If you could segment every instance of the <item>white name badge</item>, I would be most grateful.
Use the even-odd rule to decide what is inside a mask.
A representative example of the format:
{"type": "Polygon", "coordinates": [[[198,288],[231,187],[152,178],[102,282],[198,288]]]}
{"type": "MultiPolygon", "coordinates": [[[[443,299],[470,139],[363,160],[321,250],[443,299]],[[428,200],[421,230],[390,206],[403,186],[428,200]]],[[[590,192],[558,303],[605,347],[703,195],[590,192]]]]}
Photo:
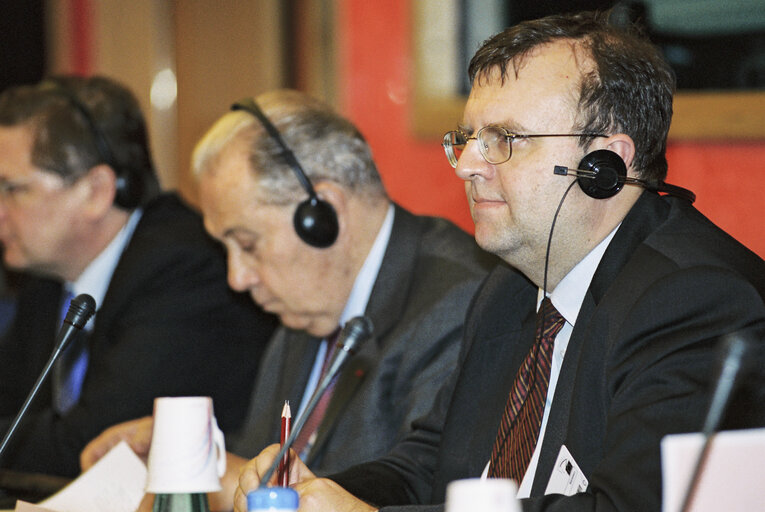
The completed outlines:
{"type": "Polygon", "coordinates": [[[545,495],[552,494],[562,494],[568,496],[587,491],[588,481],[565,445],[562,445],[545,491],[545,495]]]}

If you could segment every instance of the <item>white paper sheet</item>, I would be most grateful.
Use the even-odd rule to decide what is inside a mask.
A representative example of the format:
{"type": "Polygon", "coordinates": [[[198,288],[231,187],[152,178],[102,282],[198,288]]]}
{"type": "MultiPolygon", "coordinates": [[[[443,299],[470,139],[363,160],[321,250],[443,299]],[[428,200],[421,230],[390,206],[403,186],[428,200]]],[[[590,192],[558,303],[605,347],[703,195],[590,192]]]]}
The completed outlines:
{"type": "MultiPolygon", "coordinates": [[[[691,512],[729,512],[765,510],[765,428],[720,432],[713,439],[691,508],[691,512]]],[[[663,483],[663,512],[678,512],[681,505],[703,442],[701,433],[668,435],[661,442],[663,483]]]]}
{"type": "Polygon", "coordinates": [[[146,466],[123,441],[115,447],[92,467],[56,494],[41,503],[37,507],[21,502],[17,505],[16,511],[32,512],[48,510],[54,512],[134,512],[143,498],[146,479],[146,466]]]}
{"type": "Polygon", "coordinates": [[[32,504],[24,501],[18,500],[14,511],[8,511],[11,512],[56,512],[49,509],[41,507],[42,506],[32,504]]]}

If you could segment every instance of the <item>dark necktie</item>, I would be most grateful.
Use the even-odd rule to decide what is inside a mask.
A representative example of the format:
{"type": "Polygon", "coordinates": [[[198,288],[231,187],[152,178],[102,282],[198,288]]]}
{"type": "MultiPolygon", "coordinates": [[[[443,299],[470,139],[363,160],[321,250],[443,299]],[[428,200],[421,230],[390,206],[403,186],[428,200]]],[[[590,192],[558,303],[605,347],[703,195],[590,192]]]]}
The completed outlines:
{"type": "Polygon", "coordinates": [[[555,337],[562,327],[565,321],[548,298],[544,298],[537,314],[535,341],[517,373],[501,420],[497,436],[492,450],[489,477],[511,478],[520,484],[527,469],[539,437],[549,382],[555,337]]]}
{"type": "MultiPolygon", "coordinates": [[[[303,459],[307,456],[311,449],[315,440],[314,436],[323,419],[332,396],[337,376],[336,376],[322,395],[313,411],[304,424],[293,445],[293,449],[303,459]]],[[[340,332],[340,328],[337,328],[331,335],[327,337],[327,348],[324,359],[319,380],[319,384],[324,379],[329,363],[335,351],[337,338],[340,332]]]]}
{"type": "MultiPolygon", "coordinates": [[[[89,356],[87,346],[87,332],[77,332],[64,351],[60,355],[55,367],[53,376],[54,390],[53,407],[60,414],[64,414],[78,402],[87,368],[89,356]]],[[[63,300],[59,326],[63,321],[69,307],[73,294],[67,291],[63,300]]]]}

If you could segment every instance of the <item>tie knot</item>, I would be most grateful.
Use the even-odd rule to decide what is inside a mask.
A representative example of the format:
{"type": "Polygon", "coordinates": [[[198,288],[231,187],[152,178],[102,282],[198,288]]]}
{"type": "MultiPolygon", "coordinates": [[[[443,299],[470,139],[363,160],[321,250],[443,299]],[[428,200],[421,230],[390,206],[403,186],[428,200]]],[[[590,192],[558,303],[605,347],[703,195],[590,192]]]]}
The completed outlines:
{"type": "Polygon", "coordinates": [[[65,287],[62,294],[62,299],[60,312],[59,319],[59,323],[63,323],[64,319],[65,319],[68,312],[71,301],[74,297],[74,294],[70,291],[68,287],[65,287]]]}
{"type": "Polygon", "coordinates": [[[333,343],[337,341],[339,335],[342,329],[342,326],[338,325],[329,335],[327,335],[325,339],[329,342],[333,343]]]}
{"type": "Polygon", "coordinates": [[[321,375],[323,376],[327,369],[330,360],[334,354],[336,349],[337,343],[338,338],[341,331],[341,327],[339,325],[336,329],[325,338],[326,342],[326,349],[322,366],[322,371],[321,375]]]}
{"type": "Polygon", "coordinates": [[[565,321],[565,320],[552,303],[549,297],[545,297],[541,303],[537,315],[537,331],[538,337],[554,337],[562,327],[565,321]]]}

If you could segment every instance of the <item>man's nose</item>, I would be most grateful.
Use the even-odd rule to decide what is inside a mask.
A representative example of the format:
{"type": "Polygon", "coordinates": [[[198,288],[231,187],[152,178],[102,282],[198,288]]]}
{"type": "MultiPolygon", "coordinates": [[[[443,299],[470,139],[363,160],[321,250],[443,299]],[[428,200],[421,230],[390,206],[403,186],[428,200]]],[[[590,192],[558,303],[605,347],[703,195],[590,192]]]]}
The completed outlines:
{"type": "Polygon", "coordinates": [[[240,257],[230,252],[228,258],[228,265],[227,278],[230,288],[239,292],[244,292],[255,286],[259,283],[259,276],[256,270],[249,265],[242,262],[240,257]]]}

